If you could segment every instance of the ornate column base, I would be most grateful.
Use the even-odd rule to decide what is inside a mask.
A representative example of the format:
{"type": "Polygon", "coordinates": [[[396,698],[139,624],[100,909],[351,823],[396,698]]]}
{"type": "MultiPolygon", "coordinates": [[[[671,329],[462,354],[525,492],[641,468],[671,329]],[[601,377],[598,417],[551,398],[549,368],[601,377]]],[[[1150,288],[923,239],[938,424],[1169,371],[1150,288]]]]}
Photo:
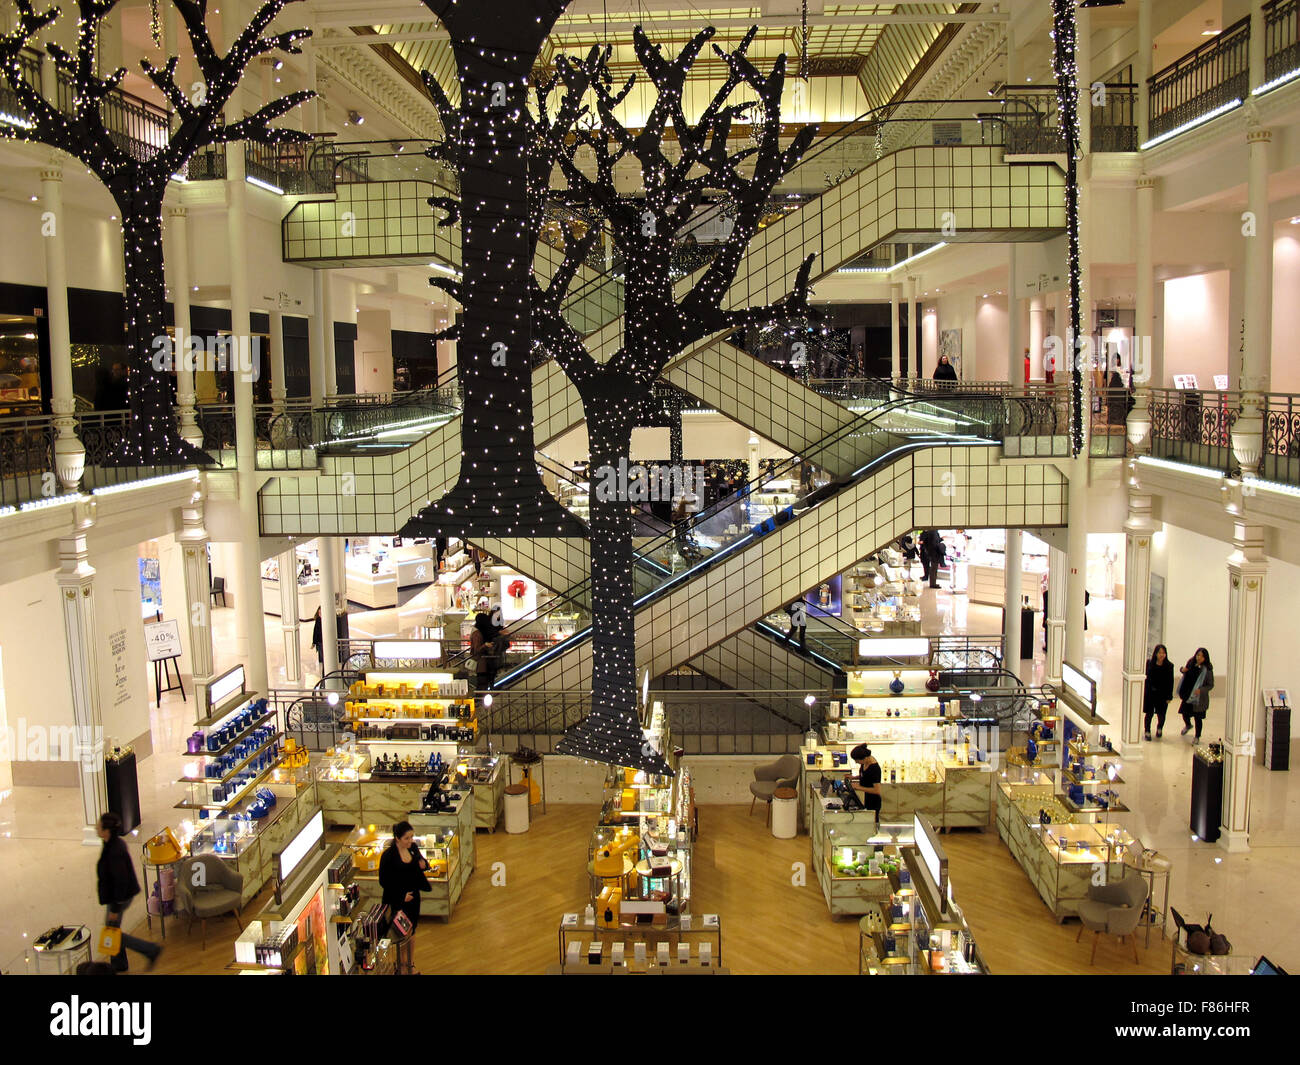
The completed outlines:
{"type": "Polygon", "coordinates": [[[1220,848],[1231,853],[1244,853],[1250,850],[1248,832],[1233,830],[1225,827],[1221,829],[1221,833],[1216,845],[1220,848]]]}

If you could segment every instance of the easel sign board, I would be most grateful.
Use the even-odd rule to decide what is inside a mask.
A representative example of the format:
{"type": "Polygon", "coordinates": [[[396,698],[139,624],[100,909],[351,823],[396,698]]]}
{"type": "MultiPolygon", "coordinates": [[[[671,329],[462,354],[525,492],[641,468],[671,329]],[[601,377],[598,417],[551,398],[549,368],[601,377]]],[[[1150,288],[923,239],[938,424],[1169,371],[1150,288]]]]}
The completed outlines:
{"type": "Polygon", "coordinates": [[[179,624],[175,619],[157,622],[147,623],[144,626],[145,639],[149,662],[155,662],[179,657],[182,652],[179,624]]]}

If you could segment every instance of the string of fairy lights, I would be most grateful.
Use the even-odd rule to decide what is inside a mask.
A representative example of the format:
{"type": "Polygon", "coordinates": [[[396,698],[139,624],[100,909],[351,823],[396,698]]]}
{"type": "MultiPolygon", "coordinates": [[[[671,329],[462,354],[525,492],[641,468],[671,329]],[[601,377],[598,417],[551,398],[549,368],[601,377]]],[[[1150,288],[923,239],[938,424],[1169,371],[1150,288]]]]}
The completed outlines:
{"type": "Polygon", "coordinates": [[[1082,334],[1081,309],[1081,282],[1078,165],[1081,142],[1078,107],[1077,28],[1074,0],[1052,0],[1053,20],[1053,69],[1056,79],[1059,119],[1065,141],[1067,165],[1066,184],[1068,301],[1068,330],[1066,340],[1070,356],[1070,425],[1072,454],[1077,457],[1084,449],[1084,413],[1083,380],[1079,341],[1082,334]]]}
{"type": "Polygon", "coordinates": [[[127,390],[131,419],[123,439],[103,460],[103,465],[137,467],[211,464],[211,457],[182,439],[174,412],[170,371],[153,366],[153,338],[166,335],[161,211],[168,183],[198,150],[217,144],[249,140],[269,145],[308,140],[310,135],[270,124],[316,94],[305,89],[271,101],[250,116],[226,125],[221,118],[252,60],[272,52],[300,53],[297,43],[311,34],[307,29],[265,34],[290,0],[265,0],[223,56],[207,30],[208,0],[171,0],[186,30],[201,83],[186,90],[177,81],[179,58],[173,55],[161,69],[142,58],[140,68],[167,99],[174,113],[167,142],[136,157],[120,145],[118,133],[107,126],[100,107],[127,75],[123,67],[102,78],[96,71],[100,31],[120,0],[77,0],[76,49],[73,55],[54,42],[46,42],[47,55],[72,84],[73,106],[70,118],[25,79],[20,55],[36,36],[53,25],[62,12],[56,6],[38,13],[30,0],[16,0],[18,27],[0,36],[0,71],[28,118],[26,125],[0,124],[0,137],[38,142],[63,151],[83,162],[113,196],[122,220],[126,340],[130,368],[127,390]]]}

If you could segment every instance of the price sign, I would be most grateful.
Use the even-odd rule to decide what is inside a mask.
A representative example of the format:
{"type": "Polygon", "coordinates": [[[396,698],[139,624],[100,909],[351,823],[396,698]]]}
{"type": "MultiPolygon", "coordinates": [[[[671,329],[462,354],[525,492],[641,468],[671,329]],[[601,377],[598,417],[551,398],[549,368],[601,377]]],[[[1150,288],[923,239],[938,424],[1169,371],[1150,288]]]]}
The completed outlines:
{"type": "Polygon", "coordinates": [[[181,642],[178,622],[173,620],[144,624],[145,639],[149,661],[156,662],[181,656],[181,642]]]}

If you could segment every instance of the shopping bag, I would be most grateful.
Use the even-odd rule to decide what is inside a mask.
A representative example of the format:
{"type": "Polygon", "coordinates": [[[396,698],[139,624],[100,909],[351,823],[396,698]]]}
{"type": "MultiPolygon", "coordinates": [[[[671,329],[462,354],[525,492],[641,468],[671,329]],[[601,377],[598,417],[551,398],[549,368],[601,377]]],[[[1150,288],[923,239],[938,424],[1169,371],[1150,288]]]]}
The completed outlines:
{"type": "Polygon", "coordinates": [[[121,927],[106,926],[101,929],[98,939],[97,946],[99,953],[107,957],[113,957],[121,952],[121,927]]]}

